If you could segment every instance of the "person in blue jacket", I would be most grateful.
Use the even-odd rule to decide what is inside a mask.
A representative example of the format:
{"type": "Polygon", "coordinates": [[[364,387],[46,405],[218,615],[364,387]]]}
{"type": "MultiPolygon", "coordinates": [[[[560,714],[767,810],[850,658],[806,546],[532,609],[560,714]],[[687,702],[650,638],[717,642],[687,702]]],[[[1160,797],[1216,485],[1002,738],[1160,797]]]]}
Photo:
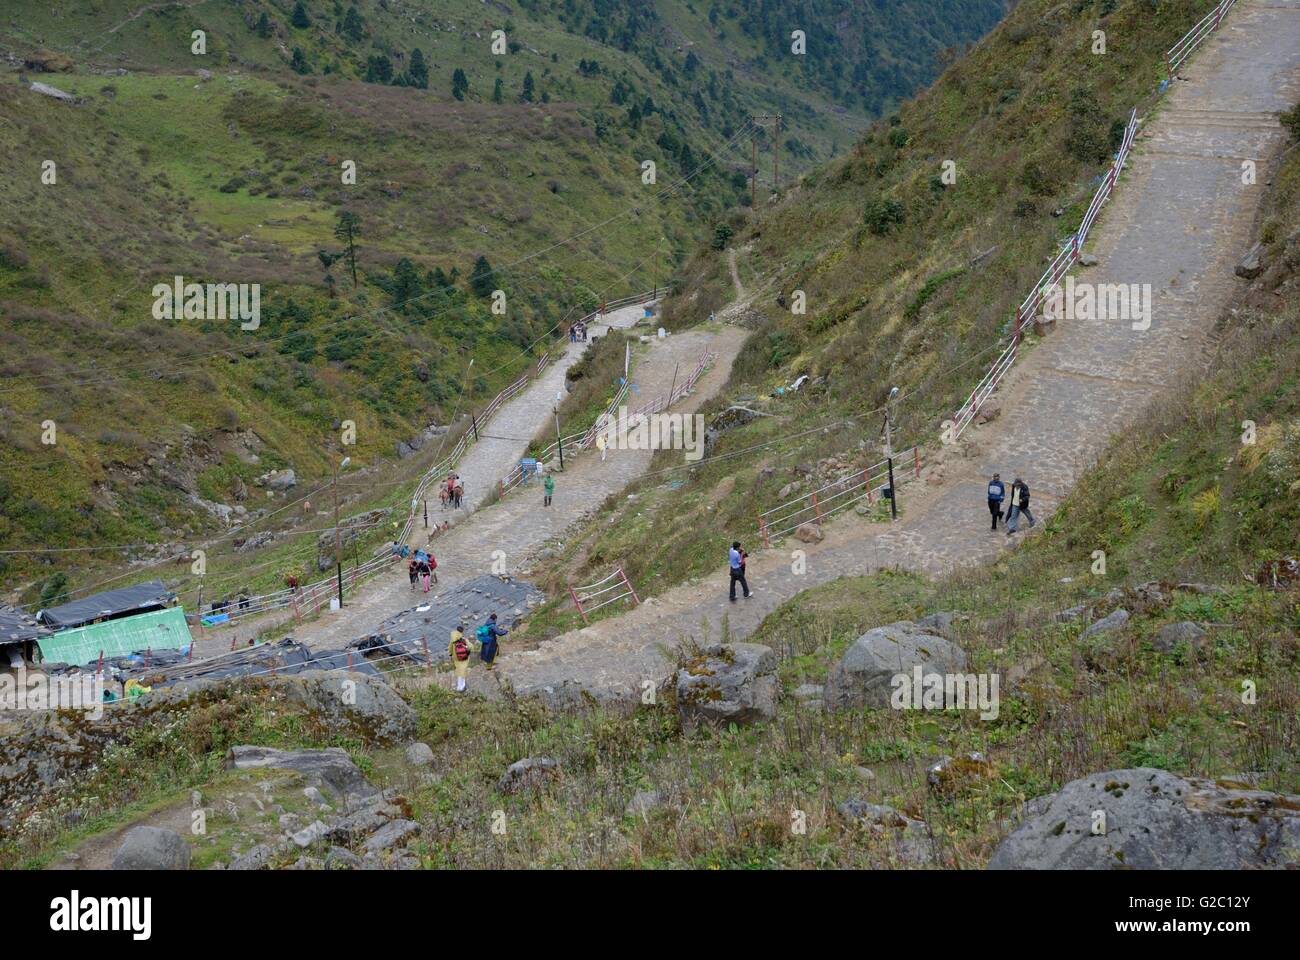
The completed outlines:
{"type": "Polygon", "coordinates": [[[498,616],[494,611],[485,623],[476,630],[476,638],[480,645],[480,658],[488,670],[492,670],[498,651],[498,642],[500,637],[509,633],[509,629],[498,626],[498,616]]]}
{"type": "Polygon", "coordinates": [[[1005,487],[998,473],[994,473],[988,485],[988,505],[991,516],[991,532],[997,532],[998,524],[1003,516],[1002,504],[1005,498],[1005,487]]]}

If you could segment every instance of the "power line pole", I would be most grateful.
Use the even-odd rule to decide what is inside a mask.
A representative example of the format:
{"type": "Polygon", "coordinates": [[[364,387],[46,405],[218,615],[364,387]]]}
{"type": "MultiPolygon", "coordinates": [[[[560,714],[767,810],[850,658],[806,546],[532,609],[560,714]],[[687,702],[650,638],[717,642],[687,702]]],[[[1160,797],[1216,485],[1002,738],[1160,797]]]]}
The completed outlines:
{"type": "Polygon", "coordinates": [[[335,547],[338,604],[341,610],[343,605],[343,582],[341,568],[341,543],[339,523],[339,505],[337,487],[339,472],[349,464],[351,457],[345,457],[341,463],[335,466],[332,485],[333,492],[335,547]]]}
{"type": "Polygon", "coordinates": [[[898,387],[893,387],[886,405],[885,424],[884,430],[885,436],[885,453],[887,461],[891,514],[892,521],[897,521],[897,493],[893,468],[892,430],[893,408],[893,402],[898,393],[898,387]]]}
{"type": "Polygon", "coordinates": [[[751,178],[751,208],[754,208],[756,204],[757,164],[757,137],[751,134],[752,156],[751,167],[752,171],[751,178]]]}

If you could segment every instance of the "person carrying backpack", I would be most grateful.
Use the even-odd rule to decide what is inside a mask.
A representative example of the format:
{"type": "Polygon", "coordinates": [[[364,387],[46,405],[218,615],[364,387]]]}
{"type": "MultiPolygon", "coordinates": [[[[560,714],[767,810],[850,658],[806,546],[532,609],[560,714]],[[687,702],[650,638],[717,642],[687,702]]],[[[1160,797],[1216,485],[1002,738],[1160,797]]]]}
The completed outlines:
{"type": "Polygon", "coordinates": [[[555,481],[553,475],[548,473],[543,480],[544,498],[544,507],[548,507],[552,504],[552,499],[555,487],[555,481]]]}
{"type": "Polygon", "coordinates": [[[456,674],[456,692],[465,692],[472,650],[470,641],[465,635],[466,625],[462,622],[451,632],[448,653],[456,674]]]}
{"type": "Polygon", "coordinates": [[[498,616],[494,611],[485,623],[477,628],[476,638],[480,645],[480,658],[488,670],[492,670],[498,651],[500,637],[509,633],[508,629],[498,626],[498,616]]]}
{"type": "Polygon", "coordinates": [[[745,562],[748,554],[743,550],[739,541],[734,541],[729,552],[730,580],[729,601],[736,602],[736,586],[737,582],[741,583],[744,598],[748,599],[752,595],[747,583],[745,575],[745,562]]]}
{"type": "Polygon", "coordinates": [[[1012,502],[1008,514],[1006,523],[1007,535],[1010,536],[1017,532],[1019,517],[1022,515],[1028,519],[1031,528],[1037,523],[1029,509],[1030,495],[1028,484],[1017,476],[1014,480],[1011,491],[1012,502]]]}
{"type": "Polygon", "coordinates": [[[997,532],[998,523],[1003,517],[1002,504],[1005,498],[1005,487],[998,473],[994,473],[988,485],[988,506],[992,518],[991,527],[991,532],[997,532]]]}
{"type": "Polygon", "coordinates": [[[413,555],[408,562],[408,573],[411,591],[416,588],[418,575],[417,568],[417,561],[413,555]]]}

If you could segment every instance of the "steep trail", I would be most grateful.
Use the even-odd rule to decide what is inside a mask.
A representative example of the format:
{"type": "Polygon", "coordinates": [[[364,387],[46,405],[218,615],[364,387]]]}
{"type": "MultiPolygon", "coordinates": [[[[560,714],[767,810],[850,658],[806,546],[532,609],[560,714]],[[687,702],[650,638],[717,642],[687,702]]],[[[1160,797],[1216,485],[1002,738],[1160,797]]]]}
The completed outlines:
{"type": "MultiPolygon", "coordinates": [[[[1203,368],[1214,324],[1233,296],[1233,266],[1247,246],[1269,176],[1269,162],[1285,139],[1276,115],[1300,100],[1300,0],[1246,0],[1184,70],[1168,97],[1143,125],[1130,166],[1090,240],[1099,265],[1077,272],[1079,282],[1151,284],[1153,303],[1150,330],[1134,331],[1128,321],[1065,321],[1019,361],[1000,393],[1001,417],[970,432],[965,457],[951,449],[924,483],[899,488],[905,515],[895,524],[881,527],[851,515],[830,523],[822,544],[784,543],[782,549],[755,551],[748,564],[754,598],[728,603],[725,546],[736,535],[752,544],[750,531],[719,531],[719,573],[652,598],[633,611],[520,652],[504,646],[497,675],[520,693],[539,693],[552,700],[572,699],[581,691],[603,698],[638,698],[645,683],[659,684],[671,675],[673,649],[685,637],[747,637],[775,608],[801,591],[843,576],[899,567],[938,576],[969,564],[986,562],[1010,546],[1006,535],[990,533],[983,484],[996,469],[1008,480],[1018,472],[1032,485],[1034,513],[1041,523],[1117,433],[1140,419],[1149,403],[1174,382],[1203,368]],[[1258,185],[1242,185],[1241,164],[1247,158],[1259,163],[1258,185]],[[792,575],[790,551],[806,551],[806,574],[792,575]]],[[[498,681],[472,670],[470,689],[493,695],[498,681]]]]}
{"type": "MultiPolygon", "coordinates": [[[[610,449],[604,462],[594,450],[567,457],[565,471],[557,472],[553,506],[543,508],[540,480],[535,479],[491,506],[479,509],[495,483],[526,450],[528,438],[550,423],[556,390],[563,390],[563,372],[573,360],[566,358],[550,365],[540,378],[502,409],[458,469],[467,484],[465,507],[473,512],[427,542],[438,561],[438,581],[428,597],[492,570],[495,551],[503,552],[506,571],[513,572],[546,541],[563,537],[570,526],[580,521],[649,468],[653,452],[610,449]],[[489,437],[526,438],[513,442],[489,437]]],[[[665,394],[687,377],[707,350],[718,357],[690,394],[672,408],[673,412],[691,412],[725,385],[734,358],[744,340],[743,330],[715,323],[637,346],[632,369],[630,407],[665,394]]],[[[356,638],[374,632],[383,620],[428,598],[411,590],[404,563],[348,594],[343,610],[294,627],[292,635],[315,649],[337,649],[356,638]]],[[[195,648],[200,656],[213,656],[222,650],[219,636],[195,648]]],[[[430,505],[430,523],[446,517],[435,500],[430,505]]],[[[632,321],[611,313],[614,326],[629,326],[632,321]]],[[[426,544],[422,528],[417,527],[417,545],[426,544]]]]}

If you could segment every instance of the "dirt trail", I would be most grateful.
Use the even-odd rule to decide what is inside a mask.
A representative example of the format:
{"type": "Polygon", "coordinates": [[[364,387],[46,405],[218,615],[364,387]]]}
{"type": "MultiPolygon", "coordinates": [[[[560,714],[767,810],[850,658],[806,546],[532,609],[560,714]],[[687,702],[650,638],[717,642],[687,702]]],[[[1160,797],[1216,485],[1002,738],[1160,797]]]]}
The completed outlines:
{"type": "MultiPolygon", "coordinates": [[[[1000,396],[1001,418],[970,432],[964,459],[954,450],[926,482],[899,489],[906,515],[896,524],[880,527],[853,516],[829,524],[825,542],[810,547],[793,541],[750,558],[751,600],[727,603],[724,543],[745,530],[720,535],[719,572],[693,585],[682,585],[616,619],[563,635],[530,651],[503,653],[497,673],[521,693],[542,693],[561,700],[583,690],[599,697],[636,698],[646,682],[658,684],[671,674],[670,652],[685,636],[748,636],[768,614],[797,593],[836,578],[895,566],[938,576],[966,564],[986,562],[1009,546],[1006,535],[989,533],[983,483],[995,469],[1009,479],[1019,471],[1032,486],[1034,514],[1042,521],[1117,433],[1139,420],[1150,401],[1176,380],[1202,369],[1213,325],[1234,294],[1233,266],[1248,245],[1271,164],[1285,138],[1277,116],[1300,99],[1300,0],[1246,0],[1188,66],[1160,111],[1143,124],[1129,169],[1093,233],[1092,250],[1100,264],[1077,273],[1079,282],[1151,284],[1153,302],[1151,328],[1136,332],[1128,320],[1058,322],[1058,329],[1018,362],[1000,396]],[[1240,172],[1244,157],[1260,161],[1259,186],[1242,186],[1240,172]],[[790,549],[806,550],[807,573],[792,575],[790,549]]],[[[492,695],[496,683],[471,672],[471,688],[492,695]]]]}

